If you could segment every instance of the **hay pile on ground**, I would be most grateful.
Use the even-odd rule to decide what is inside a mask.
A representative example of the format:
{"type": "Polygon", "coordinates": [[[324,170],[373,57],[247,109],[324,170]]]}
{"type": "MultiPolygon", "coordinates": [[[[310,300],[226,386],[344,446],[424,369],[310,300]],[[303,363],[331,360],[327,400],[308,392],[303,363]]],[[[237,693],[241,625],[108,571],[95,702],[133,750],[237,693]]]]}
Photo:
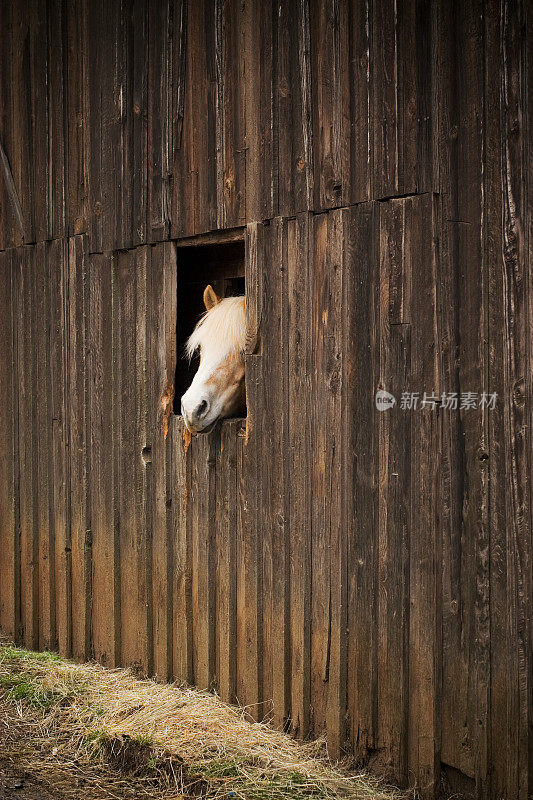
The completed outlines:
{"type": "Polygon", "coordinates": [[[347,776],[318,754],[318,745],[303,745],[261,723],[250,723],[243,712],[228,706],[207,693],[137,679],[127,670],[109,671],[98,665],[75,665],[51,653],[32,653],[8,645],[0,648],[0,744],[3,754],[67,798],[116,798],[125,799],[230,798],[252,800],[291,798],[349,798],[353,800],[390,800],[401,795],[381,788],[366,775],[347,776]]]}

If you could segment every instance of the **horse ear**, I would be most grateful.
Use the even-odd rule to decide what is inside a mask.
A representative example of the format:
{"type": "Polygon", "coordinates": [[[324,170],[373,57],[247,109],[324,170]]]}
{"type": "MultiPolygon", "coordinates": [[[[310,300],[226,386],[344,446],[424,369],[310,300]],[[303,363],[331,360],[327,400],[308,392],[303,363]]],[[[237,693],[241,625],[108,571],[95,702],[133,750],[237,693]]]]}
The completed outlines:
{"type": "Polygon", "coordinates": [[[219,298],[210,284],[204,289],[203,299],[206,310],[208,311],[220,302],[221,298],[219,298]]]}

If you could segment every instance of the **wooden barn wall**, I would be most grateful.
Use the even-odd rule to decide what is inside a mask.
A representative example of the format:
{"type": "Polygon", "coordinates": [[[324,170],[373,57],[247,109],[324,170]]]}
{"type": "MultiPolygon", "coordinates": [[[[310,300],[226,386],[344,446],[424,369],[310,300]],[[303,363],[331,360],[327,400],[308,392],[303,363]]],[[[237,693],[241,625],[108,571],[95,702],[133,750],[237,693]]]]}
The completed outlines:
{"type": "Polygon", "coordinates": [[[531,219],[531,89],[533,12],[522,0],[243,0],[33,0],[0,0],[0,629],[31,648],[58,648],[63,655],[137,666],[144,673],[206,686],[303,737],[326,733],[331,754],[346,753],[402,785],[417,784],[429,799],[439,788],[491,800],[528,800],[533,794],[533,697],[531,219]],[[245,235],[248,336],[246,363],[248,418],[223,422],[211,435],[191,439],[171,409],[176,358],[177,283],[181,273],[174,240],[242,226],[245,235]],[[392,392],[497,392],[496,408],[376,411],[374,395],[380,387],[392,392]]]}

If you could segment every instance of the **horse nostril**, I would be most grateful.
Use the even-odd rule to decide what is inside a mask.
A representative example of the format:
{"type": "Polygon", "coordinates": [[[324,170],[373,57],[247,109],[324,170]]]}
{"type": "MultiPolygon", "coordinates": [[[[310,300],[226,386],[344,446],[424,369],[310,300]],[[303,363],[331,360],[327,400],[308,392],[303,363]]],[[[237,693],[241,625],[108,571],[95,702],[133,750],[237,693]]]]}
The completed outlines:
{"type": "Polygon", "coordinates": [[[198,406],[196,410],[196,416],[199,418],[203,416],[207,412],[208,408],[208,404],[206,400],[203,400],[198,406]]]}

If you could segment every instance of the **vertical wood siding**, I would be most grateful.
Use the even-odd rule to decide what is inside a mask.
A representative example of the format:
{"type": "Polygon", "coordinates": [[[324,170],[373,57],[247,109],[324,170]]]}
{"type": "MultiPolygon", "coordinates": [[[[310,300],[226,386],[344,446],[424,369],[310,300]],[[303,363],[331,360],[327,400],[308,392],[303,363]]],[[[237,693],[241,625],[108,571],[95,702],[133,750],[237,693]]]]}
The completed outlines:
{"type": "Polygon", "coordinates": [[[528,800],[533,791],[532,466],[531,90],[533,13],[523,0],[397,0],[197,0],[72,0],[0,1],[0,630],[31,648],[57,648],[63,655],[135,666],[143,673],[209,688],[302,737],[326,734],[331,754],[345,753],[401,785],[416,784],[428,799],[444,789],[491,800],[528,800]],[[210,435],[191,439],[171,409],[176,361],[177,281],[176,239],[240,228],[245,239],[248,342],[246,352],[247,420],[227,420],[210,435]],[[496,409],[400,408],[378,413],[373,399],[378,388],[401,393],[497,392],[496,409]]]}

